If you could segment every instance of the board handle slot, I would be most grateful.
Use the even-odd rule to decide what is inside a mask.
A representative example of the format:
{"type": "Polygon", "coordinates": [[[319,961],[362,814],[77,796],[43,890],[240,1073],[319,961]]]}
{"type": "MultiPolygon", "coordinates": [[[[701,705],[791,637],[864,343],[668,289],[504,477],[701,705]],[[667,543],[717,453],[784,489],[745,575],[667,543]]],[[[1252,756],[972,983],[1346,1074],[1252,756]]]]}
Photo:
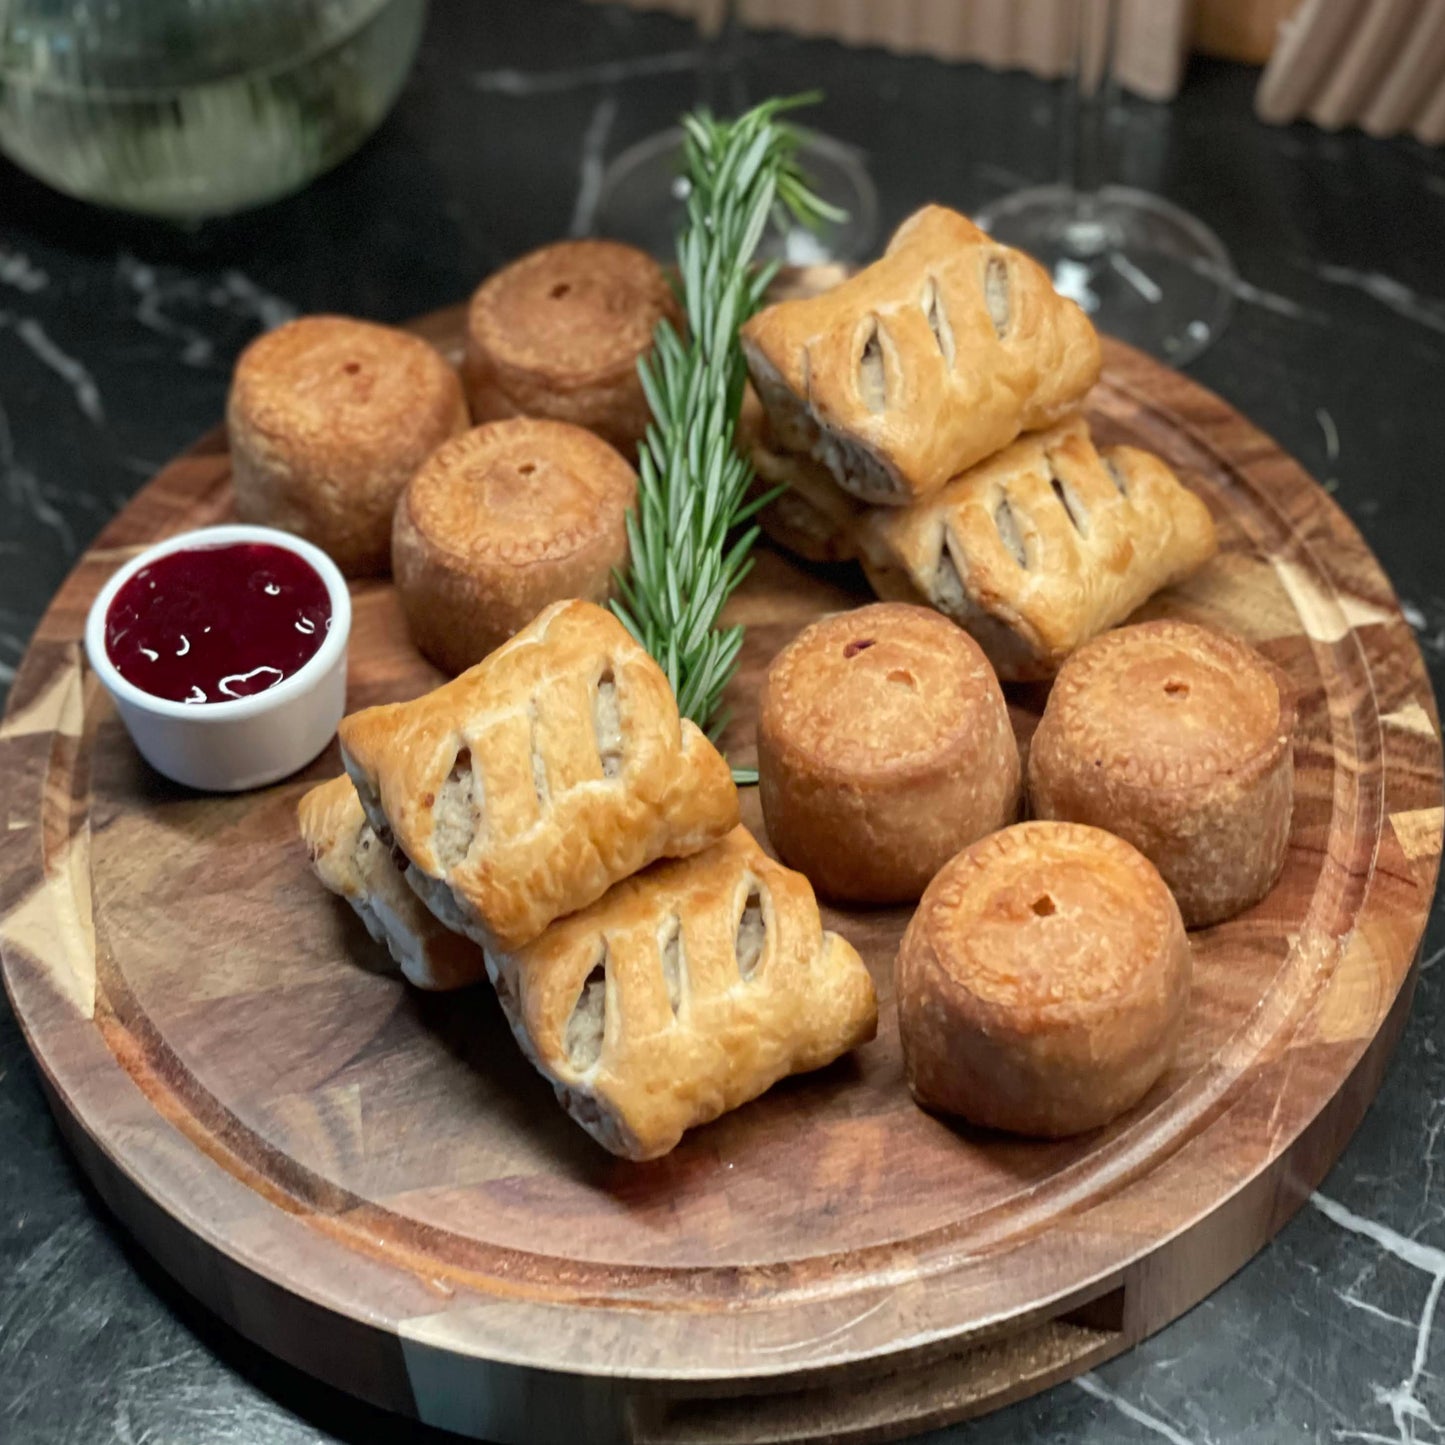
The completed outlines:
{"type": "Polygon", "coordinates": [[[801,1445],[825,1441],[845,1445],[908,1436],[986,1412],[1091,1368],[1124,1348],[1125,1286],[1121,1286],[1061,1315],[1036,1322],[1011,1335],[962,1345],[956,1352],[886,1373],[848,1371],[832,1382],[777,1394],[678,1398],[634,1397],[629,1412],[627,1439],[635,1445],[756,1445],[762,1441],[801,1445]]]}

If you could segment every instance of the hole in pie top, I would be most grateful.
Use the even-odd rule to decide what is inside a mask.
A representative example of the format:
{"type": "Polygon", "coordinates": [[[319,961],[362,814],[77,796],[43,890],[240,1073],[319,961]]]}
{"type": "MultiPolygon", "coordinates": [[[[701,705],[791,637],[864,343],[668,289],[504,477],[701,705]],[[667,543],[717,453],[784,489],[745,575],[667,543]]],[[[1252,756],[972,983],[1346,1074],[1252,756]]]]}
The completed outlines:
{"type": "Polygon", "coordinates": [[[858,394],[871,411],[880,412],[887,407],[886,374],[880,336],[880,327],[876,317],[872,321],[871,329],[865,341],[858,363],[858,394]]]}
{"type": "Polygon", "coordinates": [[[469,748],[464,746],[459,749],[450,772],[439,791],[434,804],[432,844],[433,851],[443,870],[450,870],[462,862],[469,852],[478,827],[480,807],[479,791],[469,748]]]}
{"type": "Polygon", "coordinates": [[[1056,914],[1056,906],[1053,899],[1048,894],[1043,894],[1034,900],[1031,906],[1032,912],[1039,917],[1046,917],[1056,914]]]}
{"type": "Polygon", "coordinates": [[[1164,684],[1164,693],[1172,698],[1182,699],[1188,696],[1190,690],[1187,682],[1171,679],[1164,684]]]}
{"type": "Polygon", "coordinates": [[[361,370],[361,364],[356,361],[349,361],[343,365],[343,371],[348,375],[357,375],[361,370]]]}
{"type": "Polygon", "coordinates": [[[601,1054],[605,1033],[606,1011],[606,977],[607,951],[604,943],[600,956],[585,980],[566,1027],[564,1045],[569,1064],[579,1072],[585,1072],[596,1064],[601,1054]]]}
{"type": "Polygon", "coordinates": [[[986,264],[984,279],[984,297],[986,306],[997,336],[1000,340],[1004,339],[1009,328],[1011,311],[1007,262],[1000,256],[990,256],[986,264]]]}
{"type": "Polygon", "coordinates": [[[560,299],[564,297],[569,293],[571,288],[569,283],[561,282],[554,285],[550,290],[549,294],[552,299],[560,299]]]}
{"type": "Polygon", "coordinates": [[[1121,496],[1128,497],[1128,492],[1126,481],[1122,470],[1114,459],[1110,457],[1101,457],[1105,470],[1121,496]]]}
{"type": "Polygon", "coordinates": [[[843,653],[844,657],[850,659],[874,645],[874,639],[858,639],[846,644],[843,653]]]}
{"type": "Polygon", "coordinates": [[[887,675],[887,682],[905,686],[916,689],[917,684],[915,676],[906,669],[898,668],[890,671],[887,675]]]}
{"type": "Polygon", "coordinates": [[[755,882],[749,890],[736,932],[735,949],[740,976],[744,980],[751,978],[761,959],[766,937],[759,887],[755,882]]]}
{"type": "Polygon", "coordinates": [[[518,469],[520,475],[525,476],[530,476],[535,472],[536,468],[535,463],[527,462],[520,465],[518,469]]]}

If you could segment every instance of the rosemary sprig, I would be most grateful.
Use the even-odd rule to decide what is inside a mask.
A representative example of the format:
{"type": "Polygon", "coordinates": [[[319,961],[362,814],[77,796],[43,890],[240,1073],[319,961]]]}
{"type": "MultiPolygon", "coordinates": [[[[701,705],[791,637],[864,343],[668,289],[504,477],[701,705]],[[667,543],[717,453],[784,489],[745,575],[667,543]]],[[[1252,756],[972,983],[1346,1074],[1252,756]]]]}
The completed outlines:
{"type": "Polygon", "coordinates": [[[736,331],[759,306],[776,270],[776,263],[754,269],[751,263],[776,206],[810,226],[842,215],[813,194],[796,162],[797,134],[777,117],[818,97],[773,98],[733,121],[716,120],[704,109],[684,117],[686,173],[690,183],[686,224],[678,239],[678,265],[688,333],[685,341],[667,320],[658,325],[652,353],[638,368],[653,416],[640,450],[638,503],[628,517],[630,568],[619,575],[615,613],[666,672],[682,712],[716,740],[728,720],[721,696],[737,665],[744,629],[717,625],[722,608],[752,567],[750,555],[759,528],[750,524],[729,543],[729,535],[748,523],[773,494],[746,502],[752,471],[734,444],[746,373],[736,331]]]}

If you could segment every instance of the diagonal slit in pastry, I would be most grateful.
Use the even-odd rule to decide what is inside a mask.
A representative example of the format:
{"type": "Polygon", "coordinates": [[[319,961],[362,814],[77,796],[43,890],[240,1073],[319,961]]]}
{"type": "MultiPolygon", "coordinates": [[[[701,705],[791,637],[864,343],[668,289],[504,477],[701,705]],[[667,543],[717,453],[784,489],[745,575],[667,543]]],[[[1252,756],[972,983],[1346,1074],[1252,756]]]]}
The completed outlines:
{"type": "Polygon", "coordinates": [[[590,1070],[600,1059],[604,1041],[606,1021],[607,965],[608,957],[605,941],[599,956],[585,980],[566,1026],[564,1046],[569,1065],[582,1074],[590,1070]]]}
{"type": "Polygon", "coordinates": [[[1089,522],[1087,509],[1080,499],[1063,479],[1050,466],[1050,484],[1055,495],[1077,533],[1082,537],[1087,538],[1089,534],[1089,522]]]}
{"type": "Polygon", "coordinates": [[[1021,568],[1028,569],[1029,563],[1026,548],[1011,501],[1005,492],[1000,498],[994,510],[994,522],[1000,538],[1003,544],[1021,568]]]}
{"type": "Polygon", "coordinates": [[[1005,339],[1011,323],[1011,304],[1008,265],[1002,256],[994,255],[989,257],[985,265],[983,286],[985,303],[997,337],[1000,341],[1005,339]]]}
{"type": "Polygon", "coordinates": [[[888,406],[886,369],[884,357],[881,325],[876,315],[869,318],[870,328],[864,340],[858,363],[858,394],[866,406],[875,413],[884,411],[888,406]]]}
{"type": "Polygon", "coordinates": [[[603,776],[610,779],[618,777],[622,770],[622,736],[616,683],[613,671],[609,668],[599,679],[594,696],[593,709],[594,732],[603,776]]]}
{"type": "Polygon", "coordinates": [[[470,749],[464,745],[459,749],[449,774],[438,793],[434,814],[432,848],[438,863],[444,871],[450,871],[465,859],[480,827],[482,808],[480,780],[474,771],[470,749]]]}
{"type": "Polygon", "coordinates": [[[922,304],[926,319],[948,370],[952,371],[956,353],[954,334],[935,278],[930,276],[924,290],[922,304]]]}
{"type": "Polygon", "coordinates": [[[745,982],[753,976],[761,960],[766,942],[766,928],[760,886],[755,880],[750,883],[736,932],[735,950],[740,976],[745,982]]]}
{"type": "Polygon", "coordinates": [[[538,705],[534,698],[528,705],[528,714],[530,726],[529,751],[533,787],[539,806],[545,810],[549,802],[550,794],[545,762],[539,748],[538,737],[538,705]]]}
{"type": "Polygon", "coordinates": [[[660,940],[660,952],[662,973],[673,1017],[678,1017],[688,990],[687,967],[683,946],[680,917],[674,913],[667,921],[660,940]]]}
{"type": "Polygon", "coordinates": [[[1100,453],[1100,458],[1107,473],[1121,496],[1128,497],[1129,493],[1124,473],[1113,457],[1100,453]]]}

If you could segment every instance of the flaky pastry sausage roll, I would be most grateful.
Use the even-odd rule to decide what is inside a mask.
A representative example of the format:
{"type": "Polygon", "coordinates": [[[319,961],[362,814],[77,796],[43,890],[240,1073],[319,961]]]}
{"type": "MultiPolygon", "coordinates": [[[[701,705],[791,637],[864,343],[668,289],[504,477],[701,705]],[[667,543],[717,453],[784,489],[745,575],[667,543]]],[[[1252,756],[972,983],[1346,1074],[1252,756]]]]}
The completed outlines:
{"type": "Polygon", "coordinates": [[[487,975],[482,951],[474,942],[443,927],[406,883],[392,851],[381,842],[367,819],[351,779],[343,775],[309,790],[298,805],[298,824],[315,872],[324,885],[351,905],[375,941],[384,944],[406,978],[420,989],[445,990],[473,984],[487,975]]]}
{"type": "Polygon", "coordinates": [[[616,885],[589,909],[554,923],[534,944],[511,954],[488,953],[488,968],[517,1040],[531,1061],[551,1081],[564,1108],[604,1148],[623,1157],[647,1160],[670,1151],[686,1131],[754,1098],[787,1075],[819,1068],[875,1035],[878,1007],[871,977],[856,951],[842,937],[824,931],[808,880],[768,858],[746,830],[738,826],[725,839],[685,861],[665,862],[616,885]]]}
{"type": "Polygon", "coordinates": [[[737,793],[727,765],[706,737],[680,714],[664,673],[611,614],[595,604],[573,600],[553,604],[498,650],[451,682],[414,701],[371,708],[342,720],[339,730],[343,759],[373,826],[384,841],[398,845],[412,864],[407,878],[442,922],[489,948],[514,949],[534,940],[553,919],[589,905],[613,884],[662,856],[689,856],[725,835],[739,820],[737,793]]]}
{"type": "Polygon", "coordinates": [[[902,510],[876,510],[858,529],[864,567],[877,594],[888,600],[925,601],[971,631],[1004,681],[1048,678],[1077,646],[1129,616],[1155,592],[1194,573],[1218,550],[1209,510],[1157,456],[1129,447],[1095,448],[1083,419],[1077,416],[1051,430],[1022,438],[997,456],[955,479],[937,496],[902,510]]]}
{"type": "Polygon", "coordinates": [[[810,452],[828,467],[842,488],[866,501],[898,506],[934,493],[952,477],[1012,442],[1021,432],[1050,426],[1074,407],[1098,378],[1102,356],[1095,329],[1077,305],[1057,294],[1046,272],[1023,253],[993,241],[964,216],[938,206],[927,206],[902,223],[882,258],[828,293],[769,306],[746,323],[740,334],[750,373],[781,444],[790,451],[810,452]]]}
{"type": "Polygon", "coordinates": [[[751,446],[749,455],[754,471],[753,495],[761,495],[783,485],[785,489],[758,513],[758,522],[765,535],[773,542],[809,562],[828,563],[852,560],[857,554],[854,530],[867,508],[836,485],[830,473],[812,457],[779,449],[766,434],[751,446]]]}
{"type": "Polygon", "coordinates": [[[736,446],[754,470],[749,500],[784,489],[759,511],[757,519],[763,533],[780,547],[808,561],[826,563],[847,561],[857,557],[853,531],[866,506],[839,487],[825,466],[805,453],[791,452],[782,447],[773,434],[755,389],[746,385],[737,426],[736,446]]]}

